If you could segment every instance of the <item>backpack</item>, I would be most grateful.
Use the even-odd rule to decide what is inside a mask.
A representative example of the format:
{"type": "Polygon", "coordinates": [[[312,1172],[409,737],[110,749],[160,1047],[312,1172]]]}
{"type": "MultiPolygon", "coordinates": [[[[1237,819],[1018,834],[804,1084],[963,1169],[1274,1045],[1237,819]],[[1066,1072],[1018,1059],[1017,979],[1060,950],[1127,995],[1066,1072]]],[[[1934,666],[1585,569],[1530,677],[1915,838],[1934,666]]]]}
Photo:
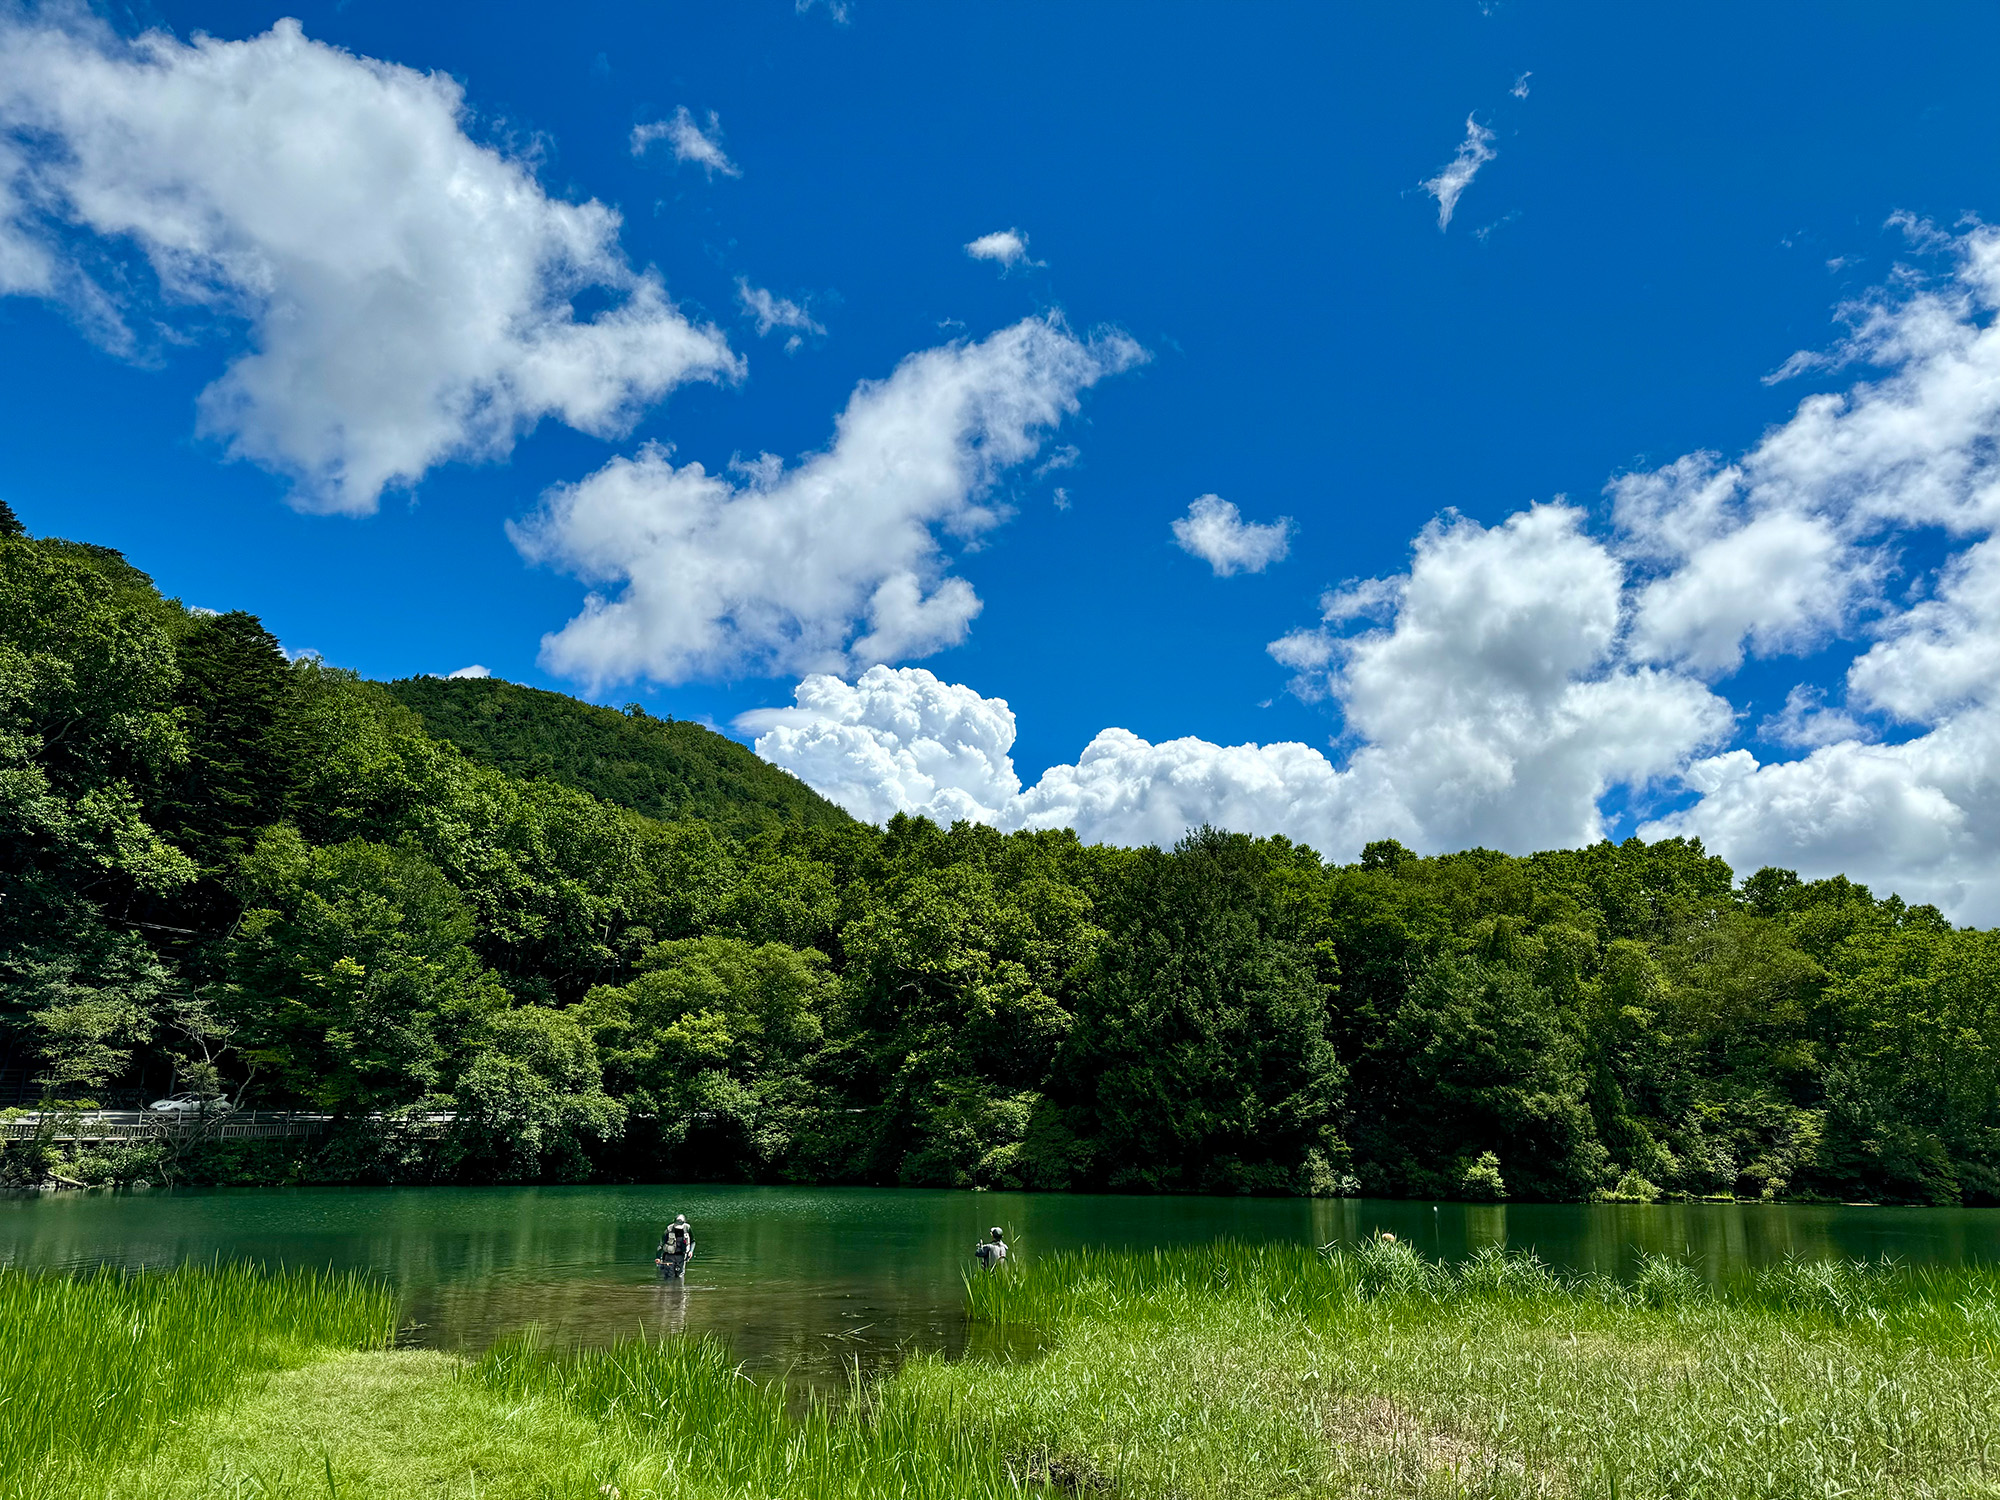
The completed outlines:
{"type": "Polygon", "coordinates": [[[676,1224],[669,1227],[666,1237],[670,1253],[679,1254],[686,1253],[691,1236],[688,1226],[676,1224]]]}

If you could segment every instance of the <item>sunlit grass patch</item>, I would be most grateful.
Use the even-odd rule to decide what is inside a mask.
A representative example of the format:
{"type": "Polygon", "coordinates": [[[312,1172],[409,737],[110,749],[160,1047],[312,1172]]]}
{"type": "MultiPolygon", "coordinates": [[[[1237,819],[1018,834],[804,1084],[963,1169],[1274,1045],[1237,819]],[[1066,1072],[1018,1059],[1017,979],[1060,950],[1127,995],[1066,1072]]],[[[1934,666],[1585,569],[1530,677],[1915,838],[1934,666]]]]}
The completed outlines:
{"type": "Polygon", "coordinates": [[[211,1266],[154,1273],[74,1275],[0,1270],[0,1495],[44,1500],[70,1492],[93,1466],[142,1454],[175,1424],[221,1401],[246,1374],[304,1362],[329,1349],[382,1346],[394,1335],[396,1305],[388,1289],[366,1278],[305,1272],[266,1273],[244,1266],[211,1266]]]}
{"type": "MultiPolygon", "coordinates": [[[[465,1361],[433,1350],[341,1355],[246,1386],[238,1397],[165,1442],[148,1460],[117,1474],[100,1494],[103,1500],[556,1500],[607,1500],[614,1490],[625,1500],[659,1496],[662,1467],[634,1449],[624,1434],[545,1396],[514,1400],[465,1378],[465,1361]]],[[[702,1500],[725,1493],[682,1474],[675,1500],[702,1500]]]]}

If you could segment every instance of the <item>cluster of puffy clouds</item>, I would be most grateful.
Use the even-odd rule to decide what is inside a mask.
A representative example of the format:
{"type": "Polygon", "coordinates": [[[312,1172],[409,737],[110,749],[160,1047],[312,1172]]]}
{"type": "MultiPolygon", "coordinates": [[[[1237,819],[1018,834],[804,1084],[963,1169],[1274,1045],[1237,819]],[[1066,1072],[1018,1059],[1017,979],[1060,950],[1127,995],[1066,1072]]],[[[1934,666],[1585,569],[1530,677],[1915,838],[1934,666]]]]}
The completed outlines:
{"type": "Polygon", "coordinates": [[[1223,746],[1192,738],[1153,744],[1121,728],[1099,732],[1074,765],[1055,766],[1024,791],[1009,756],[1016,724],[1007,704],[940,681],[924,669],[876,667],[851,686],[826,675],[806,679],[792,709],[745,716],[759,752],[867,818],[901,810],[942,818],[971,817],[1009,827],[1075,827],[1084,837],[1122,843],[1169,842],[1199,822],[1288,836],[1348,856],[1369,839],[1394,836],[1426,849],[1481,843],[1519,849],[1588,842],[1604,831],[1598,802],[1613,785],[1639,785],[1678,772],[1695,749],[1724,739],[1733,723],[1729,705],[1689,677],[1620,661],[1622,569],[1570,508],[1544,505],[1488,530],[1466,521],[1432,526],[1419,540],[1410,572],[1331,602],[1334,614],[1379,607],[1390,619],[1382,627],[1343,637],[1323,626],[1278,641],[1272,652],[1299,671],[1304,692],[1337,694],[1358,746],[1341,767],[1303,743],[1223,746]]]}
{"type": "MultiPolygon", "coordinates": [[[[1416,537],[1407,571],[1334,589],[1316,622],[1270,645],[1302,694],[1338,704],[1348,745],[1339,763],[1309,746],[1153,742],[1114,728],[1024,789],[1010,759],[1015,724],[1007,705],[900,663],[958,643],[982,604],[946,549],[974,545],[1004,518],[999,476],[1035,457],[1089,387],[1144,358],[1132,341],[1043,318],[918,353],[855,390],[826,448],[789,464],[768,455],[714,473],[651,445],[551,494],[513,533],[525,556],[574,573],[594,589],[581,614],[543,643],[548,668],[583,682],[802,673],[794,706],[746,719],[761,751],[871,819],[906,810],[1125,841],[1167,840],[1202,820],[1300,838],[1341,856],[1384,834],[1424,847],[1545,847],[1598,837],[1612,793],[1656,808],[1645,834],[1696,834],[1735,863],[1845,872],[1984,921],[2000,916],[2000,230],[1975,226],[1954,237],[1908,222],[1913,241],[1951,264],[1933,280],[1910,274],[1850,311],[1849,334],[1830,355],[1796,357],[1780,375],[1856,365],[1869,376],[1813,397],[1734,462],[1706,452],[1611,483],[1606,515],[1539,505],[1489,527],[1447,516],[1416,537]],[[1819,664],[1754,734],[1720,689],[1751,659],[1819,664]],[[1943,552],[1935,568],[1910,562],[1911,538],[1943,552]]],[[[681,382],[740,379],[744,366],[720,332],[679,312],[656,275],[628,263],[613,210],[549,196],[527,158],[474,139],[458,84],[310,41],[292,21],[245,41],[119,36],[81,10],[0,10],[0,292],[58,301],[109,347],[132,353],[220,321],[248,328],[248,346],[201,396],[200,424],[235,454],[293,478],[298,506],[359,515],[444,461],[497,457],[545,417],[610,438],[681,382]]],[[[1210,494],[1173,525],[1176,542],[1221,574],[1259,571],[1286,555],[1290,523],[1253,523],[1210,494]]],[[[683,110],[632,135],[714,175],[735,173],[715,127],[683,110]]],[[[1442,227],[1493,150],[1493,133],[1470,118],[1457,156],[1429,183],[1442,227]]],[[[738,296],[760,335],[822,333],[807,307],[741,282],[738,296]]],[[[965,253],[1006,270],[1030,265],[1027,237],[1011,228],[970,241],[965,253]]]]}
{"type": "MultiPolygon", "coordinates": [[[[298,507],[359,515],[445,461],[499,457],[544,417],[611,438],[682,381],[740,379],[745,367],[719,330],[681,314],[656,275],[628,263],[612,209],[550,196],[529,157],[478,142],[458,83],[313,42],[293,20],[244,41],[120,35],[80,8],[0,9],[0,293],[55,300],[121,353],[219,321],[247,327],[247,347],[200,397],[200,426],[238,455],[292,478],[298,507]]],[[[949,574],[948,541],[971,546],[1006,514],[991,496],[1000,473],[1033,457],[1090,386],[1145,356],[1118,333],[1079,336],[1051,315],[911,355],[885,378],[858,385],[827,448],[789,465],[769,454],[713,474],[652,444],[554,492],[511,532],[525,557],[574,573],[596,589],[575,621],[545,640],[544,663],[579,681],[840,670],[920,656],[960,641],[982,604],[969,583],[949,574]]],[[[712,112],[703,123],[685,106],[630,133],[635,157],[661,146],[712,176],[738,176],[712,112]]],[[[826,331],[806,306],[739,279],[738,300],[760,336],[783,333],[788,350],[826,331]]],[[[1011,228],[970,241],[966,253],[1009,270],[1029,262],[1026,234],[1011,228]]]]}
{"type": "Polygon", "coordinates": [[[1270,645],[1302,694],[1338,703],[1351,747],[1340,765],[1304,744],[1221,746],[1193,739],[1154,744],[1115,728],[1023,790],[1009,757],[1015,724],[1007,705],[913,669],[876,668],[851,685],[823,675],[801,683],[794,708],[744,720],[761,753],[873,818],[898,809],[1020,827],[1073,826],[1087,838],[1158,842],[1202,821],[1301,839],[1341,857],[1384,835],[1432,850],[1480,843],[1519,851],[1589,841],[1604,833],[1603,800],[1615,790],[1665,811],[1640,829],[1645,836],[1696,835],[1743,871],[1770,862],[1821,875],[1839,871],[1978,921],[2000,920],[2000,349],[2000,231],[1976,226],[1952,240],[1906,223],[1919,246],[1950,257],[1948,275],[1910,275],[1848,311],[1849,334],[1830,355],[1797,358],[1780,374],[1853,363],[1869,372],[1842,392],[1813,395],[1734,463],[1707,452],[1612,481],[1602,524],[1572,505],[1537,505],[1490,527],[1447,516],[1422,531],[1406,573],[1354,582],[1325,596],[1321,620],[1270,645]],[[1743,745],[1744,717],[1718,690],[1750,659],[1809,658],[1842,681],[1832,694],[1801,683],[1754,742],[1795,752],[1767,763],[1743,745]],[[1919,568],[1905,548],[1921,536],[1945,540],[1942,565],[1919,568]]]}
{"type": "Polygon", "coordinates": [[[239,456],[293,477],[301,508],[358,514],[373,510],[384,487],[410,484],[443,460],[496,458],[544,417],[605,437],[623,433],[646,406],[686,380],[735,380],[743,368],[721,333],[680,313],[655,275],[632,268],[619,248],[620,217],[604,205],[550,198],[525,160],[471,139],[461,89],[452,79],[368,59],[308,39],[292,20],[248,41],[178,40],[156,31],[127,42],[79,9],[29,12],[0,10],[0,292],[58,300],[110,347],[132,351],[162,297],[188,318],[246,321],[250,345],[201,396],[200,426],[239,456]],[[133,262],[144,262],[156,287],[135,312],[133,262]],[[574,308],[583,292],[603,307],[585,319],[574,308]]]}

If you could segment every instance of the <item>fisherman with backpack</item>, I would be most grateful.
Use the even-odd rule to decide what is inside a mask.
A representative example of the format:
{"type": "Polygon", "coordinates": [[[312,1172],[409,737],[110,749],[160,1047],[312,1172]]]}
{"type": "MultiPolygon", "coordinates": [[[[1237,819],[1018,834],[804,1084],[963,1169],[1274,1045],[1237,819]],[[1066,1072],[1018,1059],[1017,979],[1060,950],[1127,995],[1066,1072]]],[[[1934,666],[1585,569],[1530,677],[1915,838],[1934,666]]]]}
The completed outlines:
{"type": "Polygon", "coordinates": [[[694,1238],[685,1215],[678,1215],[664,1232],[654,1260],[664,1277],[674,1279],[682,1277],[694,1251],[694,1238]]]}
{"type": "Polygon", "coordinates": [[[1008,1248],[1004,1242],[1002,1229],[994,1226],[989,1233],[989,1238],[975,1247],[973,1253],[981,1262],[985,1270],[989,1272],[993,1271],[1007,1258],[1008,1248]]]}

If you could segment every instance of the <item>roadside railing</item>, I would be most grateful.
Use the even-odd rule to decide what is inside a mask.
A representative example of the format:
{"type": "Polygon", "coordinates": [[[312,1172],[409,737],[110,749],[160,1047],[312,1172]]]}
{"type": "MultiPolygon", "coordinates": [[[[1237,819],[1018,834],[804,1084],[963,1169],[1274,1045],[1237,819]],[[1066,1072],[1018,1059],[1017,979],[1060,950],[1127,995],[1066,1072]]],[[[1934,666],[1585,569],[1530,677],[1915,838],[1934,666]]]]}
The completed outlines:
{"type": "Polygon", "coordinates": [[[331,1116],[287,1111],[233,1111],[225,1113],[180,1115],[148,1111],[56,1111],[26,1114],[0,1122],[0,1141],[43,1139],[82,1144],[200,1135],[212,1139],[270,1138],[313,1135],[324,1129],[331,1116]]]}

